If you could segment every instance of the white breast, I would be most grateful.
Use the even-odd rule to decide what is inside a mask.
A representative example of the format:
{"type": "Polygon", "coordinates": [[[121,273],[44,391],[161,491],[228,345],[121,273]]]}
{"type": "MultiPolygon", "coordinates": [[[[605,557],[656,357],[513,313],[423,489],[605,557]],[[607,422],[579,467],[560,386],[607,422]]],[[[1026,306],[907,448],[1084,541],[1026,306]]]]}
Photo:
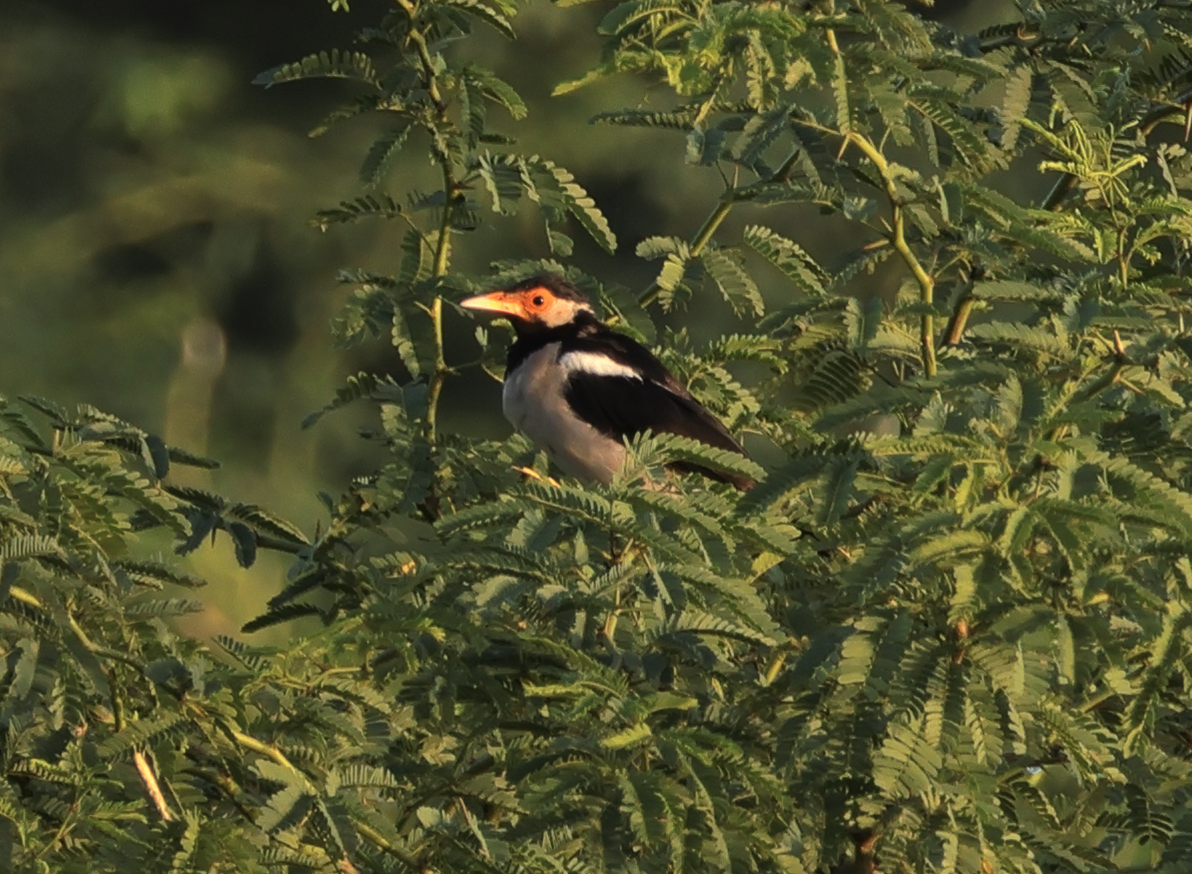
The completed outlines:
{"type": "Polygon", "coordinates": [[[503,411],[507,419],[538,446],[566,473],[584,480],[607,483],[623,462],[625,451],[621,443],[606,436],[574,414],[566,403],[564,395],[569,369],[560,364],[558,343],[552,343],[531,354],[506,378],[503,391],[503,411]]]}

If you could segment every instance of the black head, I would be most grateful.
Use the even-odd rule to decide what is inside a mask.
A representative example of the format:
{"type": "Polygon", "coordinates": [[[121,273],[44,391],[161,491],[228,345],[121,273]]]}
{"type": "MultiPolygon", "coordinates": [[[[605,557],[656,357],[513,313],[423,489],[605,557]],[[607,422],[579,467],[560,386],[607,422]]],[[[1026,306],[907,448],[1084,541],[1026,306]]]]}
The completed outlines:
{"type": "Polygon", "coordinates": [[[519,336],[536,335],[574,323],[595,321],[595,314],[585,295],[563,278],[555,274],[545,274],[524,280],[508,288],[464,300],[460,305],[466,308],[500,314],[510,319],[519,336]]]}
{"type": "Polygon", "coordinates": [[[562,276],[557,274],[542,274],[525,279],[506,289],[507,293],[519,293],[530,290],[539,289],[546,289],[558,299],[588,305],[590,300],[581,291],[562,276]]]}

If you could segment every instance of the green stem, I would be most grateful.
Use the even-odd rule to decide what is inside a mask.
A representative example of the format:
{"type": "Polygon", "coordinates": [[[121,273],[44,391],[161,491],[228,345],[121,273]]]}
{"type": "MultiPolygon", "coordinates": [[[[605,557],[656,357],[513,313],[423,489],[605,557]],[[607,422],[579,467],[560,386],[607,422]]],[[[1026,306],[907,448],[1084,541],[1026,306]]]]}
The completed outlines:
{"type": "Polygon", "coordinates": [[[51,841],[42,847],[33,857],[34,860],[38,860],[51,850],[56,848],[59,843],[63,840],[75,824],[75,818],[74,813],[78,800],[77,793],[72,793],[71,802],[68,808],[70,812],[64,818],[51,841]]]}
{"type": "Polygon", "coordinates": [[[410,20],[410,30],[407,37],[414,43],[424,72],[424,82],[427,88],[428,95],[441,115],[445,113],[446,106],[441,97],[434,71],[434,67],[425,38],[421,32],[415,28],[417,10],[414,4],[408,0],[396,0],[405,12],[410,20]]]}
{"type": "MultiPolygon", "coordinates": [[[[428,440],[433,444],[436,439],[437,407],[445,381],[450,373],[450,369],[446,362],[442,323],[443,305],[442,298],[436,294],[430,309],[435,350],[435,364],[428,390],[428,404],[426,428],[428,440]]],[[[440,160],[443,178],[444,192],[443,214],[436,243],[433,270],[434,276],[441,277],[447,273],[450,259],[450,237],[453,217],[456,183],[449,156],[444,154],[440,160]]]]}
{"type": "MultiPolygon", "coordinates": [[[[434,344],[434,369],[428,388],[428,406],[425,425],[425,437],[431,444],[435,444],[437,433],[437,408],[444,384],[451,370],[446,363],[442,324],[443,308],[442,298],[436,295],[427,312],[431,320],[434,344]]],[[[449,267],[451,229],[453,224],[457,184],[450,155],[444,151],[437,155],[443,178],[444,206],[434,252],[433,277],[445,276],[449,267]]],[[[443,99],[432,59],[424,35],[415,26],[417,9],[412,0],[396,0],[410,19],[409,39],[416,49],[423,72],[423,80],[429,98],[441,122],[448,123],[446,104],[443,99]]],[[[435,133],[433,124],[427,124],[431,134],[435,133]]]]}
{"type": "Polygon", "coordinates": [[[454,214],[455,199],[457,184],[455,179],[450,156],[444,153],[440,155],[440,163],[443,180],[444,196],[444,208],[442,217],[440,222],[439,233],[436,243],[433,270],[434,276],[441,276],[446,274],[450,259],[450,237],[454,214]]]}
{"type": "Polygon", "coordinates": [[[425,866],[416,858],[390,842],[379,832],[363,822],[356,820],[353,825],[357,832],[375,846],[396,858],[412,870],[426,870],[425,866]]]}
{"type": "Polygon", "coordinates": [[[67,609],[66,614],[68,626],[79,641],[90,653],[124,663],[142,672],[146,669],[145,663],[135,657],[119,651],[94,644],[75,618],[67,609]]]}
{"type": "MultiPolygon", "coordinates": [[[[706,246],[734,206],[730,190],[707,218],[689,245],[690,257],[697,257],[706,246]]],[[[656,281],[639,297],[639,302],[642,307],[647,306],[655,300],[663,290],[656,281]]]]}
{"type": "MultiPolygon", "coordinates": [[[[735,189],[730,187],[715,208],[705,220],[689,244],[690,257],[697,257],[704,249],[732,210],[735,205],[734,195],[735,189]]],[[[800,153],[799,150],[794,150],[767,181],[774,182],[785,181],[788,177],[800,153]]],[[[640,306],[645,307],[654,302],[663,290],[656,281],[639,296],[640,306]]]]}
{"type": "Polygon", "coordinates": [[[238,730],[231,729],[232,736],[241,746],[265,756],[280,766],[285,768],[301,778],[305,789],[313,790],[313,786],[303,772],[292,763],[288,759],[280,750],[238,730]]]}
{"type": "Polygon", "coordinates": [[[1117,382],[1125,365],[1124,359],[1119,356],[1114,361],[1107,371],[1090,385],[1079,399],[1083,402],[1091,399],[1110,387],[1117,382]]]}
{"type": "MultiPolygon", "coordinates": [[[[846,141],[855,144],[875,166],[884,181],[892,212],[893,228],[888,238],[891,244],[910,270],[920,288],[920,302],[929,308],[934,305],[934,279],[927,271],[911,249],[905,237],[904,210],[887,160],[878,148],[866,137],[854,131],[845,134],[846,141]]],[[[932,378],[936,373],[936,363],[934,333],[934,317],[929,309],[922,314],[920,336],[920,357],[925,375],[932,378]]]]}

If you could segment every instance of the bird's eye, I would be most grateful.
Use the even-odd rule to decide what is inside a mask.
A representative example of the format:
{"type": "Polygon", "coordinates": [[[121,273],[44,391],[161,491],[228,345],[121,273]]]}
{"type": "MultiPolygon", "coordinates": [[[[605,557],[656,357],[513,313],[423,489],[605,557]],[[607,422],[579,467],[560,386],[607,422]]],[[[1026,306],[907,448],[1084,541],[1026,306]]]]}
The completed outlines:
{"type": "Polygon", "coordinates": [[[545,297],[541,295],[537,295],[533,297],[531,302],[533,306],[538,307],[542,307],[545,303],[545,297]]]}

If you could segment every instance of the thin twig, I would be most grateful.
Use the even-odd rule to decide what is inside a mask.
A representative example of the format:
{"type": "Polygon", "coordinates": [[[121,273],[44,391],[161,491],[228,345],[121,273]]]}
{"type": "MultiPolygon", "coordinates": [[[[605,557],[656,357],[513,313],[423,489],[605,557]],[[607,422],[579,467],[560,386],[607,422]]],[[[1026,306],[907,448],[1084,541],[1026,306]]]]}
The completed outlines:
{"type": "MultiPolygon", "coordinates": [[[[736,189],[731,186],[722,196],[721,200],[705,220],[689,243],[689,253],[691,257],[696,257],[704,250],[716,232],[732,210],[736,203],[734,196],[736,189]]],[[[771,182],[782,182],[788,180],[794,165],[801,153],[796,148],[766,181],[771,182]]],[[[643,308],[654,302],[663,290],[655,281],[639,297],[639,303],[643,308]]]]}
{"type": "MultiPolygon", "coordinates": [[[[691,257],[695,257],[700,254],[734,206],[731,189],[707,218],[689,245],[689,252],[691,257]]],[[[656,281],[638,298],[641,306],[645,307],[654,301],[662,291],[661,287],[656,281]]]]}
{"type": "MultiPolygon", "coordinates": [[[[452,369],[446,363],[442,321],[443,313],[443,300],[437,293],[430,308],[435,352],[434,371],[429,383],[427,400],[426,437],[431,444],[435,444],[437,423],[437,408],[443,387],[452,369]]],[[[445,151],[438,154],[443,181],[444,204],[434,256],[433,275],[438,278],[446,275],[449,266],[451,247],[451,234],[455,208],[456,182],[450,154],[445,151]]],[[[435,102],[441,119],[446,120],[446,110],[438,96],[434,70],[428,59],[425,73],[428,84],[428,90],[435,102]]]]}
{"type": "Polygon", "coordinates": [[[976,297],[970,292],[964,292],[957,300],[950,319],[944,331],[944,339],[941,345],[948,346],[958,345],[962,340],[967,321],[976,303],[976,297]]]}
{"type": "MultiPolygon", "coordinates": [[[[893,224],[888,237],[890,243],[898,253],[913,275],[920,289],[920,302],[930,309],[934,302],[934,278],[928,273],[910,247],[905,235],[904,209],[886,157],[881,152],[866,136],[850,130],[845,136],[846,141],[852,142],[864,153],[880,174],[885,184],[886,192],[891,207],[893,224]]],[[[934,316],[929,309],[921,315],[920,346],[920,356],[925,375],[932,377],[936,372],[936,363],[934,333],[934,316]]]]}
{"type": "Polygon", "coordinates": [[[304,787],[313,791],[314,788],[304,773],[292,763],[288,759],[280,750],[253,737],[236,730],[231,731],[232,736],[240,745],[265,756],[277,764],[289,770],[299,776],[303,781],[304,787]]]}

